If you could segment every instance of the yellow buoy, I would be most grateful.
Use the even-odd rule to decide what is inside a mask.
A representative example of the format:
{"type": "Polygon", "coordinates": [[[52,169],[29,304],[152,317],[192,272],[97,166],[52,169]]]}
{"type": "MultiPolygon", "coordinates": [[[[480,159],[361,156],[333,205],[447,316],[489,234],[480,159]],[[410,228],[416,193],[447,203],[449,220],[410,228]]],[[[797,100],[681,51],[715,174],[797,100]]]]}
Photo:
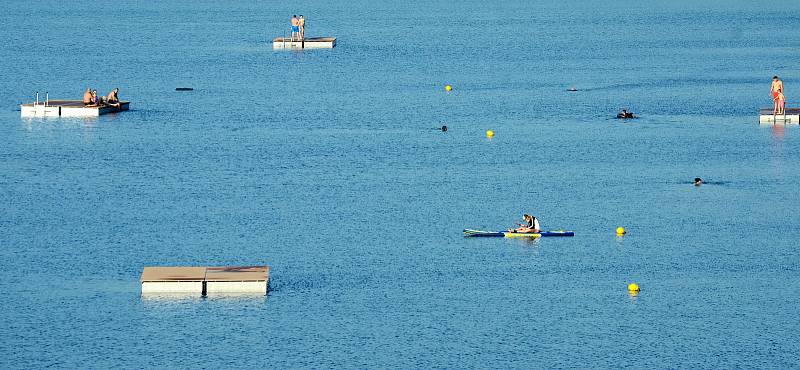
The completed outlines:
{"type": "Polygon", "coordinates": [[[628,286],[628,291],[631,292],[639,292],[640,290],[638,284],[634,283],[630,283],[628,286]]]}
{"type": "Polygon", "coordinates": [[[494,136],[494,132],[491,130],[487,130],[486,132],[486,136],[490,138],[494,136]]]}
{"type": "Polygon", "coordinates": [[[626,234],[626,230],[622,227],[618,227],[616,230],[616,234],[621,236],[622,235],[626,234]]]}
{"type": "Polygon", "coordinates": [[[450,91],[452,90],[452,86],[448,84],[446,85],[445,86],[445,90],[449,92],[450,91]]]}

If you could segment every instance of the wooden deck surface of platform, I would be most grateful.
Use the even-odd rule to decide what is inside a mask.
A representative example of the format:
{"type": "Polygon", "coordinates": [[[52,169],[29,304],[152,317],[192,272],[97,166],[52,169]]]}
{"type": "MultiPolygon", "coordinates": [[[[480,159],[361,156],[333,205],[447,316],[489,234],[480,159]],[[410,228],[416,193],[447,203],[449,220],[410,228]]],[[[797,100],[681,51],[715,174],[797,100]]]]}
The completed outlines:
{"type": "Polygon", "coordinates": [[[203,281],[205,278],[207,268],[203,267],[145,267],[140,278],[141,282],[168,281],[203,281]]]}
{"type": "MultiPolygon", "coordinates": [[[[312,38],[305,38],[303,41],[307,43],[324,42],[335,42],[337,38],[333,37],[316,37],[312,38]]],[[[277,37],[272,41],[275,42],[291,42],[291,38],[287,37],[277,37]]],[[[300,42],[300,40],[296,40],[293,42],[300,42]]]]}
{"type": "Polygon", "coordinates": [[[245,266],[243,267],[207,267],[205,277],[206,281],[215,281],[219,282],[230,281],[263,281],[268,279],[269,269],[267,266],[245,266]]]}
{"type": "Polygon", "coordinates": [[[263,281],[268,280],[269,274],[269,266],[227,266],[225,267],[145,267],[139,281],[144,282],[167,281],[193,281],[197,280],[202,281],[263,281]]]}
{"type": "MultiPolygon", "coordinates": [[[[800,115],[800,108],[791,108],[787,107],[786,109],[785,107],[785,115],[800,115]]],[[[774,108],[771,107],[767,108],[760,108],[760,115],[773,115],[773,109],[774,108]]]]}
{"type": "MultiPolygon", "coordinates": [[[[110,105],[96,106],[85,106],[81,100],[48,100],[48,106],[58,106],[70,108],[100,108],[109,106],[110,105]]],[[[35,103],[25,103],[20,106],[33,107],[35,103]]],[[[120,105],[127,105],[131,103],[128,101],[120,101],[120,105]]],[[[45,102],[40,102],[37,106],[43,106],[45,102]]]]}

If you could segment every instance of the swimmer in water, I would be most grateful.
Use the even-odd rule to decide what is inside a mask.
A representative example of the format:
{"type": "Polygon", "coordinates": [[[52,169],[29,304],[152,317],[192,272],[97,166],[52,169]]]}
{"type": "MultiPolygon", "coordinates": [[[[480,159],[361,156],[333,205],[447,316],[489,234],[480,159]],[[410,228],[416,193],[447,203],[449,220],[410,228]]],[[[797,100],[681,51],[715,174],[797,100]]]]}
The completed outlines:
{"type": "Polygon", "coordinates": [[[703,184],[703,180],[701,178],[697,177],[696,177],[693,182],[694,186],[699,186],[703,184]]]}
{"type": "Polygon", "coordinates": [[[537,218],[528,214],[524,214],[523,217],[525,223],[523,224],[518,223],[519,228],[513,229],[509,229],[508,232],[523,233],[536,233],[540,232],[540,226],[539,222],[537,218]]]}

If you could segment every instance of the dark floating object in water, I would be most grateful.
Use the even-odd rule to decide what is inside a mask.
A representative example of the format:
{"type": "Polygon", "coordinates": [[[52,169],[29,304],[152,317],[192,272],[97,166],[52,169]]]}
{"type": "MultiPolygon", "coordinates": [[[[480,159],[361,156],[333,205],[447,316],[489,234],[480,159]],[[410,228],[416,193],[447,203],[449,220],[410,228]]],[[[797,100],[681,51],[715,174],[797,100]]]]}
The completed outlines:
{"type": "Polygon", "coordinates": [[[705,182],[701,179],[702,178],[697,177],[694,180],[694,186],[699,186],[705,182]]]}
{"type": "Polygon", "coordinates": [[[625,109],[621,109],[623,110],[617,114],[616,117],[616,118],[621,119],[627,119],[638,118],[632,113],[634,112],[630,112],[625,109]]]}
{"type": "Polygon", "coordinates": [[[567,91],[572,92],[576,92],[579,90],[575,87],[573,86],[568,89],[567,90],[567,91]]]}
{"type": "Polygon", "coordinates": [[[178,87],[174,89],[177,91],[192,91],[195,89],[188,87],[178,87]]]}
{"type": "Polygon", "coordinates": [[[439,129],[443,132],[447,132],[448,131],[448,127],[445,125],[444,125],[439,129]]]}

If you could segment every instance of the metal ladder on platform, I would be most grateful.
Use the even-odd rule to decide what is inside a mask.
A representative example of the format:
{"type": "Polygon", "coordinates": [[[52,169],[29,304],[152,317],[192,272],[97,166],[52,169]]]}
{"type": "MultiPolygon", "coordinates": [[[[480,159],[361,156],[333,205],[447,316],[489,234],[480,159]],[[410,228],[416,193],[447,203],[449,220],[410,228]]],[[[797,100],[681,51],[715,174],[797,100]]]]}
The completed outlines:
{"type": "Polygon", "coordinates": [[[787,119],[786,114],[787,109],[787,105],[794,104],[799,104],[796,102],[784,102],[783,110],[783,114],[775,114],[773,110],[772,121],[773,124],[780,122],[786,124],[787,122],[791,123],[791,117],[787,119]]]}

